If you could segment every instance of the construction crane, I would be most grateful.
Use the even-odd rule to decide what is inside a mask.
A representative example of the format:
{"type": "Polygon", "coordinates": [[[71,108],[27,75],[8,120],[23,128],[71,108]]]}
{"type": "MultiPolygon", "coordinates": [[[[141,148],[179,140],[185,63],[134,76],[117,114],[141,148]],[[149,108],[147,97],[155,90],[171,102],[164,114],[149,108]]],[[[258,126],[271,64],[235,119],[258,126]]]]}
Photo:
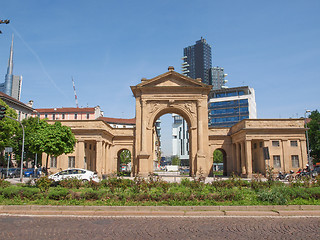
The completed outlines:
{"type": "Polygon", "coordinates": [[[76,105],[77,109],[79,106],[78,105],[78,101],[76,92],[75,85],[73,78],[72,76],[72,80],[74,92],[76,105]]]}

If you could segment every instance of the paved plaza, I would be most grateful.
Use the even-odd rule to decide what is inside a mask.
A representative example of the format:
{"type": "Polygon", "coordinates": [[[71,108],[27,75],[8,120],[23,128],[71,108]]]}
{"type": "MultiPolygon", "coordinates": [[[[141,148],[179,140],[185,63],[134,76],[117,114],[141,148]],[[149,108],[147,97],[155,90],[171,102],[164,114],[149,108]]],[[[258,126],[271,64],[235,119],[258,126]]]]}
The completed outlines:
{"type": "Polygon", "coordinates": [[[56,216],[18,216],[0,215],[0,222],[1,229],[0,234],[0,239],[55,239],[64,240],[95,239],[166,239],[320,239],[320,218],[309,216],[289,216],[285,217],[245,216],[238,217],[234,216],[186,217],[132,216],[64,216],[60,217],[56,216]]]}

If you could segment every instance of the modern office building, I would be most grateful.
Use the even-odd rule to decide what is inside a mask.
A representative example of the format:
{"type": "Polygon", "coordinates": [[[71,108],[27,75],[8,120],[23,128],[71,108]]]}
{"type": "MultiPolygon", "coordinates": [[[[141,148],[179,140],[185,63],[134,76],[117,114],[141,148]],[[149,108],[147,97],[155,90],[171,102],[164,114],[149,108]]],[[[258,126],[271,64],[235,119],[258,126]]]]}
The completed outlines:
{"type": "Polygon", "coordinates": [[[208,109],[209,111],[209,127],[231,127],[240,121],[244,119],[256,119],[257,115],[254,89],[247,86],[242,86],[244,87],[226,88],[212,90],[209,95],[208,109]]]}
{"type": "Polygon", "coordinates": [[[189,46],[185,48],[184,47],[183,54],[184,54],[182,60],[183,60],[182,67],[182,73],[185,75],[190,77],[194,79],[199,78],[201,78],[203,83],[209,84],[210,86],[210,79],[209,74],[211,66],[212,68],[211,50],[211,46],[207,43],[205,39],[201,37],[201,39],[197,41],[195,45],[189,46]]]}
{"type": "Polygon", "coordinates": [[[189,166],[189,138],[188,127],[187,123],[180,115],[176,114],[172,114],[173,119],[172,132],[172,154],[173,156],[177,156],[180,158],[182,167],[183,166],[189,166]]]}
{"type": "Polygon", "coordinates": [[[11,45],[9,58],[7,70],[7,74],[5,76],[5,82],[0,84],[0,91],[6,94],[7,95],[12,97],[18,100],[20,100],[21,91],[22,77],[23,76],[17,76],[13,75],[13,35],[12,37],[12,41],[11,45]]]}
{"type": "Polygon", "coordinates": [[[218,67],[212,67],[210,70],[210,85],[212,85],[212,88],[215,89],[219,89],[227,87],[225,85],[227,82],[228,81],[224,78],[228,75],[224,73],[224,68],[220,67],[216,66],[218,67]]]}

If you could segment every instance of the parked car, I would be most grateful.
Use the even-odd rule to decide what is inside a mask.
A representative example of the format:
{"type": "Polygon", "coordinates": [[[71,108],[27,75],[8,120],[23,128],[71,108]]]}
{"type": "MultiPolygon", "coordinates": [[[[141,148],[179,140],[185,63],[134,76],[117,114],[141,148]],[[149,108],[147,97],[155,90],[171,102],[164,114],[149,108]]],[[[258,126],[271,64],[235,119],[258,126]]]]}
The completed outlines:
{"type": "Polygon", "coordinates": [[[64,179],[71,178],[76,178],[81,180],[85,182],[85,181],[89,181],[92,180],[96,182],[99,182],[99,177],[98,179],[97,173],[89,170],[83,169],[73,168],[71,169],[67,169],[51,175],[50,174],[49,179],[51,179],[55,181],[60,181],[64,179]]]}
{"type": "Polygon", "coordinates": [[[20,177],[20,168],[9,168],[8,171],[7,171],[7,168],[3,168],[2,171],[2,176],[6,178],[7,176],[7,172],[8,172],[8,177],[11,178],[15,178],[20,177]]]}
{"type": "MultiPolygon", "coordinates": [[[[25,170],[24,171],[24,176],[27,177],[34,177],[35,173],[34,175],[35,171],[35,169],[33,168],[29,168],[25,170]]],[[[39,176],[39,171],[37,168],[36,173],[36,175],[39,176]]]]}

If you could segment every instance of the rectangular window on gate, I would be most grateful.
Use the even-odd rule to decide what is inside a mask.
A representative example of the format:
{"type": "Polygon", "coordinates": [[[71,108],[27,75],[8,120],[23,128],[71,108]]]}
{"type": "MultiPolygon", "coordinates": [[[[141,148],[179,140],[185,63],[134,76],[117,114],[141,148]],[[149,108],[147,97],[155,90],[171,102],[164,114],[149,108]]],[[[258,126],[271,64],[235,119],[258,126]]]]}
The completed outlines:
{"type": "Polygon", "coordinates": [[[298,146],[298,142],[296,141],[290,141],[291,148],[292,147],[297,147],[298,146]]]}
{"type": "Polygon", "coordinates": [[[57,158],[54,156],[52,156],[50,160],[50,168],[57,168],[57,158]]]}
{"type": "Polygon", "coordinates": [[[280,145],[279,141],[272,141],[272,146],[275,147],[279,147],[280,145]]]}
{"type": "Polygon", "coordinates": [[[75,157],[73,156],[69,156],[68,159],[68,167],[70,168],[74,168],[75,166],[75,157]]]}
{"type": "Polygon", "coordinates": [[[281,168],[280,155],[274,155],[273,158],[273,164],[274,168],[281,168]]]}
{"type": "Polygon", "coordinates": [[[294,168],[298,168],[299,166],[299,156],[297,155],[293,155],[291,156],[292,166],[294,168]]]}

